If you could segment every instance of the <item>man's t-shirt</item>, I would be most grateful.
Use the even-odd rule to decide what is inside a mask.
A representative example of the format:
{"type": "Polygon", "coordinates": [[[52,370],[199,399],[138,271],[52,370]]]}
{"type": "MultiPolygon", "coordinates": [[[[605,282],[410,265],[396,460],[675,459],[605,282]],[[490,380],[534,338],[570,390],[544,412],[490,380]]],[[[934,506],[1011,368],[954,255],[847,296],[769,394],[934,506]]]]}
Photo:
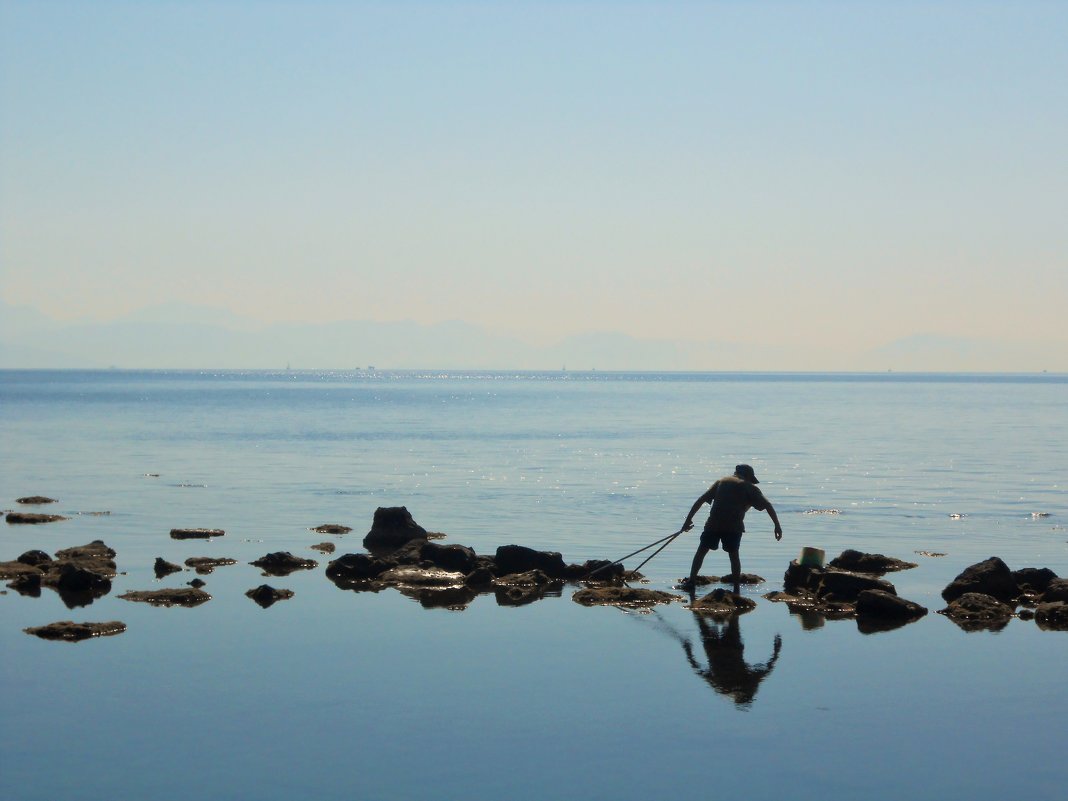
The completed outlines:
{"type": "Polygon", "coordinates": [[[744,533],[744,516],[750,507],[764,512],[769,504],[757,486],[735,476],[727,476],[715,482],[709,490],[713,497],[709,518],[704,530],[734,533],[744,533]]]}

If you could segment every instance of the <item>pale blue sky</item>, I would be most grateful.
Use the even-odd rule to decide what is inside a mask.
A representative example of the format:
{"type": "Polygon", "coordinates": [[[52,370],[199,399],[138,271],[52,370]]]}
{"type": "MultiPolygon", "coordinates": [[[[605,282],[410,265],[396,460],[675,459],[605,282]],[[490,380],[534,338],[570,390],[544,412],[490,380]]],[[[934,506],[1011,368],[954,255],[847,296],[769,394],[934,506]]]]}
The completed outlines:
{"type": "Polygon", "coordinates": [[[1068,3],[487,3],[18,3],[0,0],[0,287],[4,302],[32,306],[60,319],[108,319],[167,300],[217,306],[267,321],[457,319],[540,343],[585,331],[612,330],[637,336],[821,346],[846,339],[870,347],[916,333],[1046,342],[1062,356],[1068,347],[1068,47],[1068,3]]]}

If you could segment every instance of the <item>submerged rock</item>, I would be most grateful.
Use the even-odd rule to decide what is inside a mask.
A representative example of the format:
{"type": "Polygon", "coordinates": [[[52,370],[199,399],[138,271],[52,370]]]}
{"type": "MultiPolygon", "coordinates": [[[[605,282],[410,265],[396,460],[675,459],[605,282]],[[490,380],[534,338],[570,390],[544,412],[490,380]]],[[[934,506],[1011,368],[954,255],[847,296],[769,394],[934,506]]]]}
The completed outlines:
{"type": "Polygon", "coordinates": [[[345,534],[352,531],[352,528],[341,524],[333,523],[327,523],[311,528],[311,531],[319,533],[325,533],[339,535],[345,534]]]}
{"type": "Polygon", "coordinates": [[[216,567],[227,566],[236,564],[236,560],[231,558],[192,557],[185,560],[185,565],[194,569],[198,574],[205,575],[211,574],[216,567]]]}
{"type": "Polygon", "coordinates": [[[1034,614],[1037,625],[1044,630],[1051,630],[1068,631],[1068,602],[1061,601],[1039,603],[1034,614]]]}
{"type": "Polygon", "coordinates": [[[990,595],[976,592],[967,592],[957,597],[944,609],[938,612],[948,617],[965,631],[990,630],[999,630],[1005,627],[1013,615],[1013,608],[990,595]]]}
{"type": "Polygon", "coordinates": [[[276,602],[280,600],[291,599],[294,595],[293,591],[286,589],[277,589],[265,584],[249,590],[245,594],[263,608],[268,608],[276,602]]]}
{"type": "Polygon", "coordinates": [[[590,587],[579,590],[571,596],[574,602],[587,606],[614,606],[633,609],[639,609],[650,608],[658,604],[684,600],[681,596],[666,592],[642,588],[633,588],[622,584],[622,586],[590,587]]]}
{"type": "Polygon", "coordinates": [[[41,505],[55,503],[56,499],[44,496],[28,496],[16,499],[16,503],[27,505],[41,505]]]}
{"type": "Polygon", "coordinates": [[[79,641],[95,637],[112,636],[122,633],[126,630],[126,625],[120,621],[98,622],[85,622],[61,621],[42,626],[23,629],[27,633],[47,640],[60,640],[72,642],[79,641]]]}
{"type": "Polygon", "coordinates": [[[212,596],[202,590],[195,588],[176,588],[146,591],[130,591],[118,596],[121,599],[136,602],[142,602],[157,606],[169,607],[173,606],[194,607],[211,600],[212,596]]]}
{"type": "Polygon", "coordinates": [[[829,563],[828,568],[865,573],[869,573],[881,575],[885,573],[910,569],[917,567],[916,563],[908,562],[881,554],[866,553],[851,549],[847,549],[829,563]]]}
{"type": "Polygon", "coordinates": [[[298,558],[289,552],[272,552],[250,563],[260,568],[266,576],[285,576],[298,570],[312,569],[318,566],[317,561],[298,558]]]}
{"type": "Polygon", "coordinates": [[[692,611],[701,613],[716,619],[726,619],[739,614],[743,614],[750,611],[756,607],[756,603],[751,599],[721,588],[717,588],[701,598],[694,601],[688,608],[692,611]]]}
{"type": "Polygon", "coordinates": [[[67,520],[67,517],[60,515],[55,515],[32,513],[8,512],[6,516],[6,522],[10,524],[42,524],[67,520]]]}
{"type": "Polygon", "coordinates": [[[948,604],[968,593],[987,595],[1005,603],[1014,601],[1020,594],[1020,590],[1008,566],[999,557],[991,557],[985,561],[971,565],[959,574],[940,594],[948,604]]]}
{"type": "Polygon", "coordinates": [[[310,546],[310,548],[328,554],[332,553],[336,550],[336,546],[332,543],[328,542],[323,542],[310,546]]]}
{"type": "Polygon", "coordinates": [[[368,549],[388,550],[395,549],[412,540],[427,540],[427,530],[416,523],[406,507],[401,507],[380,507],[375,511],[371,529],[363,540],[364,547],[368,549]]]}
{"type": "Polygon", "coordinates": [[[181,540],[188,539],[206,539],[222,536],[226,533],[221,529],[197,528],[175,528],[170,531],[170,538],[181,540]]]}
{"type": "Polygon", "coordinates": [[[179,565],[166,561],[161,557],[157,557],[154,563],[153,570],[157,579],[161,579],[169,575],[177,572],[181,572],[183,568],[179,565]]]}

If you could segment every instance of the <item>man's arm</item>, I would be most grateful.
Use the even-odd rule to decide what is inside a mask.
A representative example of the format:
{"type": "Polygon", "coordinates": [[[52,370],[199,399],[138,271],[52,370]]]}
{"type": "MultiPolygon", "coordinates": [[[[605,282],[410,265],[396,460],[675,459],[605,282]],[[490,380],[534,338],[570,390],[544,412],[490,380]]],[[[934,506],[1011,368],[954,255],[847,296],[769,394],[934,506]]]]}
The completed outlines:
{"type": "Polygon", "coordinates": [[[693,527],[693,518],[702,505],[709,503],[714,499],[715,493],[715,484],[711,488],[695,501],[682,527],[682,531],[690,531],[693,527]]]}
{"type": "Polygon", "coordinates": [[[766,511],[774,524],[774,529],[775,537],[777,541],[781,540],[783,535],[782,528],[774,508],[770,502],[767,505],[766,511]]]}

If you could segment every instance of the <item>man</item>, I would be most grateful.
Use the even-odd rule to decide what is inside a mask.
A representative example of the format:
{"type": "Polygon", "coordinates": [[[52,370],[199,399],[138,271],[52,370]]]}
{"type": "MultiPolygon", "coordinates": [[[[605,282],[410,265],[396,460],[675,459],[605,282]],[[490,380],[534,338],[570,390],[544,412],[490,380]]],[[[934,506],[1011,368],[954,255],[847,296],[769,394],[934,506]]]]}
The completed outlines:
{"type": "Polygon", "coordinates": [[[738,464],[733,475],[722,478],[714,483],[693,505],[683,526],[684,532],[693,529],[693,518],[703,504],[711,503],[711,510],[693,560],[689,577],[682,586],[694,593],[698,572],[708,551],[718,549],[721,542],[730,559],[735,594],[740,594],[740,569],[739,549],[744,527],[744,517],[749,508],[766,511],[774,525],[774,533],[777,541],[782,539],[782,529],[774,509],[757,486],[758,482],[752,467],[746,464],[738,464]]]}

